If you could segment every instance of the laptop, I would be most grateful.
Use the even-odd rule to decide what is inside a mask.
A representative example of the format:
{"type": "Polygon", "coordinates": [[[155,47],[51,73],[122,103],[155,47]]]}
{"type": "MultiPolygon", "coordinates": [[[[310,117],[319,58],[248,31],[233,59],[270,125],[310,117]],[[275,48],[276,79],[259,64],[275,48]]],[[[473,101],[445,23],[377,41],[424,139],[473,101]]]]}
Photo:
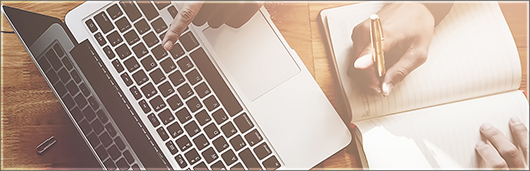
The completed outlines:
{"type": "Polygon", "coordinates": [[[123,169],[201,169],[253,169],[310,169],[349,144],[351,139],[349,131],[295,51],[291,49],[272,21],[266,9],[262,7],[246,24],[239,28],[223,26],[214,29],[205,24],[201,26],[191,24],[170,51],[165,51],[161,45],[162,38],[182,4],[174,2],[127,1],[117,2],[86,2],[67,13],[64,22],[56,18],[2,5],[2,11],[79,132],[101,167],[106,170],[123,169]]]}

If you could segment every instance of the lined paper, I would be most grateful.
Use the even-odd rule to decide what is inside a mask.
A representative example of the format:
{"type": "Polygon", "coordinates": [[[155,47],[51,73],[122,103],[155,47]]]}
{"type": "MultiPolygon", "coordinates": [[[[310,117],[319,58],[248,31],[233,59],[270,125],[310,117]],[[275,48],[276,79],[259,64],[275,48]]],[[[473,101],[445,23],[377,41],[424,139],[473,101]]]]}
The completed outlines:
{"type": "Polygon", "coordinates": [[[378,95],[367,95],[356,86],[355,79],[348,76],[348,67],[352,66],[352,43],[350,36],[354,26],[368,18],[372,14],[378,11],[382,5],[376,2],[349,6],[323,11],[321,15],[326,16],[329,36],[336,66],[343,90],[349,102],[352,113],[352,121],[362,120],[441,104],[514,90],[520,85],[521,73],[520,63],[514,40],[500,9],[496,2],[467,3],[455,2],[451,11],[435,29],[435,34],[429,50],[429,56],[425,63],[407,76],[401,83],[395,86],[389,96],[385,97],[378,95]]]}

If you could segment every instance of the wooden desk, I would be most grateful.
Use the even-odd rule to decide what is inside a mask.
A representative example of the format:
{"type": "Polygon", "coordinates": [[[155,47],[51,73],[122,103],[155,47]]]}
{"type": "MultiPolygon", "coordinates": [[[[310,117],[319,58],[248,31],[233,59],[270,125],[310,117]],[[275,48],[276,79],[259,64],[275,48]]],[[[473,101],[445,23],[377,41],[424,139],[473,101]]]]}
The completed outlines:
{"type": "MultiPolygon", "coordinates": [[[[99,166],[68,117],[39,72],[17,37],[13,34],[2,33],[1,65],[2,77],[1,89],[2,93],[1,134],[1,169],[97,168],[99,166]],[[38,155],[34,152],[36,146],[52,134],[58,139],[57,144],[43,155],[38,155]]],[[[290,45],[294,48],[338,112],[344,112],[344,105],[339,98],[339,91],[330,69],[331,65],[327,57],[325,47],[316,20],[318,13],[322,9],[356,3],[356,2],[276,2],[265,4],[274,22],[290,45]]],[[[523,3],[501,3],[501,7],[517,44],[523,68],[523,79],[520,90],[528,90],[527,79],[528,75],[527,36],[527,10],[528,2],[523,3]]],[[[2,1],[2,4],[64,19],[65,14],[83,2],[8,2],[2,1]]],[[[342,150],[315,167],[317,169],[354,169],[358,166],[355,161],[356,157],[342,150]]],[[[13,31],[3,16],[2,17],[1,31],[13,31]]]]}

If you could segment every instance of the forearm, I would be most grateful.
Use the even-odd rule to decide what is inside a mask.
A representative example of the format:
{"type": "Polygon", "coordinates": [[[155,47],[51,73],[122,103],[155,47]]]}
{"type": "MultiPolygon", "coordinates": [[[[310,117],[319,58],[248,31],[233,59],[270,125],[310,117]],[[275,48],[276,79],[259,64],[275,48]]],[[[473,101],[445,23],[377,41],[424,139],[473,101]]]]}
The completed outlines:
{"type": "Polygon", "coordinates": [[[452,7],[453,6],[453,2],[449,1],[450,2],[442,3],[423,3],[429,10],[433,16],[435,20],[435,26],[437,26],[440,22],[448,13],[452,7]]]}

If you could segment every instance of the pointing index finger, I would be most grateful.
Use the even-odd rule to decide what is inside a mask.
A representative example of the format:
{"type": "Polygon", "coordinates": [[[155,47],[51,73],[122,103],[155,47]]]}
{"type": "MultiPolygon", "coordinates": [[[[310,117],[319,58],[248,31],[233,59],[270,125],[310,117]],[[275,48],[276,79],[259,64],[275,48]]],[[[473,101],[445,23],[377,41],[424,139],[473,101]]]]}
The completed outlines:
{"type": "Polygon", "coordinates": [[[203,2],[188,2],[190,3],[185,3],[178,13],[176,17],[173,21],[168,30],[162,42],[164,49],[169,51],[171,49],[182,33],[186,28],[193,20],[199,11],[203,4],[203,2]]]}

